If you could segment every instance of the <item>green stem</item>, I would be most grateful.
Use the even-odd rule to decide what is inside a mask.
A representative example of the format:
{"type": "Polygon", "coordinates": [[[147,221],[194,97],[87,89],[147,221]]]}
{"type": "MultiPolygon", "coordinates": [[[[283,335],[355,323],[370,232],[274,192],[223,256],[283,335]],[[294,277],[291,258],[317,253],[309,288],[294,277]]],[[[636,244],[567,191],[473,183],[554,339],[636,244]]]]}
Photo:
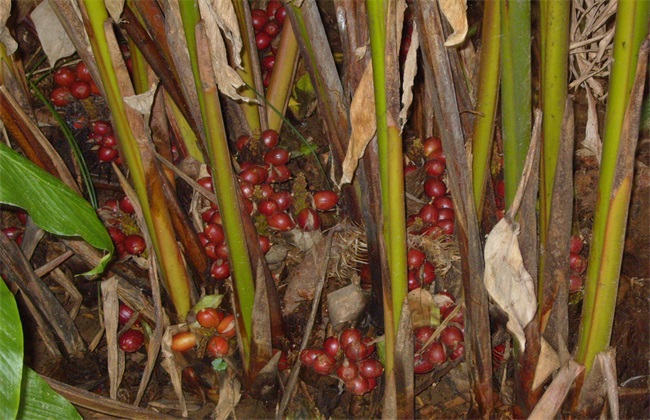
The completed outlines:
{"type": "Polygon", "coordinates": [[[287,105],[292,87],[292,81],[298,57],[298,46],[297,41],[289,20],[287,19],[284,23],[277,52],[275,64],[273,69],[266,94],[266,99],[273,109],[267,109],[268,127],[280,133],[283,119],[278,114],[277,110],[281,110],[281,115],[283,115],[287,105]]]}

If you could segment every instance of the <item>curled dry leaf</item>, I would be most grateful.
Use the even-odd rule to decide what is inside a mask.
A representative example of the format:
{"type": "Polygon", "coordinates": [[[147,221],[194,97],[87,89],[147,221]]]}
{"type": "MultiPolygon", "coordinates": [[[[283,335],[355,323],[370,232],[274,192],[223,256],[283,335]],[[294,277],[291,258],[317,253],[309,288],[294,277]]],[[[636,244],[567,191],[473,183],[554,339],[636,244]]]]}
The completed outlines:
{"type": "Polygon", "coordinates": [[[535,372],[532,389],[534,390],[546,381],[547,378],[561,365],[560,361],[560,357],[548,342],[542,337],[541,344],[540,353],[535,372]]]}
{"type": "Polygon", "coordinates": [[[4,44],[8,55],[12,55],[17,49],[18,45],[17,43],[10,34],[9,30],[6,26],[6,23],[10,15],[11,7],[11,0],[0,0],[0,42],[4,44]]]}
{"type": "Polygon", "coordinates": [[[150,115],[157,88],[157,83],[153,84],[149,90],[141,94],[125,97],[123,99],[124,103],[134,110],[144,115],[150,115]]]}
{"type": "Polygon", "coordinates": [[[236,17],[231,1],[217,1],[199,0],[199,7],[204,24],[209,46],[213,71],[216,79],[219,91],[235,100],[249,101],[249,98],[245,98],[237,93],[237,89],[245,84],[237,72],[228,64],[226,47],[221,34],[220,27],[224,31],[233,44],[233,48],[240,48],[234,50],[233,56],[239,56],[242,44],[240,35],[238,30],[233,30],[237,25],[236,17]],[[235,38],[239,41],[236,43],[232,42],[235,38]]]}
{"type": "Polygon", "coordinates": [[[352,100],[350,107],[350,114],[351,134],[347,152],[342,165],[343,174],[339,186],[351,182],[358,165],[358,160],[363,156],[366,147],[374,135],[376,130],[375,101],[372,65],[368,63],[352,100]]]}
{"type": "Polygon", "coordinates": [[[555,418],[564,401],[569,390],[575,379],[585,368],[572,360],[562,368],[535,407],[529,418],[529,419],[544,419],[555,418]]]}
{"type": "Polygon", "coordinates": [[[536,313],[537,303],[534,284],[532,278],[523,265],[523,261],[517,238],[519,231],[519,226],[505,217],[492,230],[488,236],[485,247],[485,265],[484,284],[490,296],[508,316],[507,328],[516,337],[520,344],[523,353],[525,347],[524,329],[530,322],[536,313]]]}
{"type": "Polygon", "coordinates": [[[441,10],[452,27],[454,31],[447,39],[443,45],[447,47],[455,46],[461,44],[464,40],[468,30],[468,25],[466,13],[467,3],[466,5],[466,0],[441,0],[439,2],[441,10]]]}
{"type": "Polygon", "coordinates": [[[413,100],[413,95],[412,88],[417,71],[417,51],[419,47],[419,38],[417,24],[414,20],[410,47],[408,51],[404,66],[404,75],[402,87],[403,92],[401,101],[402,105],[399,115],[400,130],[402,130],[406,124],[408,111],[413,100]]]}
{"type": "Polygon", "coordinates": [[[40,5],[35,8],[30,15],[36,30],[39,35],[39,39],[50,64],[52,66],[61,58],[69,56],[75,52],[75,48],[65,29],[56,15],[49,1],[43,1],[40,5]]]}
{"type": "Polygon", "coordinates": [[[587,122],[585,130],[585,138],[582,142],[583,148],[577,151],[578,154],[584,156],[595,156],[600,164],[601,159],[602,141],[599,134],[598,125],[598,117],[596,105],[596,101],[590,89],[585,89],[588,103],[587,122]]]}
{"type": "Polygon", "coordinates": [[[436,326],[440,324],[440,309],[436,304],[432,295],[429,291],[421,288],[418,288],[408,293],[408,301],[411,313],[411,320],[413,329],[425,326],[436,326]]]}

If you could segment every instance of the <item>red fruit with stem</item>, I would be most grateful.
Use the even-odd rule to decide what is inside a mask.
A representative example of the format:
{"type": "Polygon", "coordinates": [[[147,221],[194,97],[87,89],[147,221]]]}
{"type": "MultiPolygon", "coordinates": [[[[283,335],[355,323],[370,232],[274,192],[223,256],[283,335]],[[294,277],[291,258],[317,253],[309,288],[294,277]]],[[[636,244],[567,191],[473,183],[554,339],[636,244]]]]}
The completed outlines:
{"type": "Polygon", "coordinates": [[[283,6],[282,6],[276,10],[275,15],[274,15],[277,22],[282,26],[286,18],[287,12],[285,7],[283,6]]]}
{"type": "Polygon", "coordinates": [[[104,136],[110,133],[112,133],[112,128],[111,124],[107,121],[96,121],[91,124],[92,132],[100,136],[104,136]]]}
{"type": "Polygon", "coordinates": [[[345,383],[347,390],[351,393],[355,395],[360,396],[366,394],[370,389],[369,380],[361,376],[358,376],[352,380],[345,383]]]}
{"type": "Polygon", "coordinates": [[[317,191],[313,196],[314,202],[314,206],[317,210],[322,211],[328,211],[334,208],[338,203],[339,197],[334,191],[328,190],[317,191]]]}
{"type": "Polygon", "coordinates": [[[571,252],[570,255],[570,268],[573,273],[579,275],[585,271],[587,267],[587,262],[584,257],[579,254],[571,252]]]}
{"type": "Polygon", "coordinates": [[[136,352],[143,346],[144,342],[144,335],[140,330],[129,329],[123,333],[119,338],[119,345],[122,350],[128,353],[136,352]]]}
{"type": "Polygon", "coordinates": [[[308,367],[312,367],[315,361],[318,356],[324,354],[324,351],[320,349],[308,348],[303,350],[300,354],[300,359],[302,364],[308,367]]]}
{"type": "Polygon", "coordinates": [[[447,235],[452,235],[454,231],[455,223],[453,219],[446,219],[442,220],[439,220],[437,224],[442,230],[443,233],[447,235]]]}
{"type": "Polygon", "coordinates": [[[68,87],[63,86],[54,89],[50,94],[50,99],[54,106],[59,107],[64,107],[70,104],[74,99],[68,87]]]}
{"type": "Polygon", "coordinates": [[[434,198],[441,197],[446,194],[446,187],[445,183],[441,180],[433,177],[429,177],[425,182],[424,187],[424,191],[427,196],[434,198]]]}
{"type": "Polygon", "coordinates": [[[86,99],[91,95],[91,89],[89,83],[82,81],[75,81],[70,87],[70,91],[71,95],[77,99],[81,100],[86,99]]]}
{"type": "Polygon", "coordinates": [[[201,186],[211,192],[213,191],[213,184],[211,176],[204,176],[206,177],[198,178],[196,182],[201,186]]]}
{"type": "Polygon", "coordinates": [[[288,181],[291,177],[291,172],[289,168],[285,165],[280,165],[279,166],[275,166],[272,170],[275,174],[275,182],[280,183],[288,181]]]}
{"type": "Polygon", "coordinates": [[[206,351],[210,356],[214,358],[218,358],[223,357],[227,355],[229,350],[229,345],[228,340],[221,336],[215,336],[210,339],[207,346],[206,351]]]}
{"type": "Polygon", "coordinates": [[[356,378],[359,374],[359,368],[356,363],[350,363],[346,358],[336,369],[336,374],[342,381],[346,382],[351,381],[356,378]]]}
{"type": "Polygon", "coordinates": [[[367,379],[374,378],[381,376],[384,370],[383,366],[379,360],[375,359],[367,359],[360,363],[359,374],[363,377],[367,379]]]}
{"type": "Polygon", "coordinates": [[[101,147],[97,150],[98,160],[102,162],[108,163],[113,161],[117,158],[119,153],[118,150],[113,148],[104,146],[99,146],[101,147]]]}
{"type": "Polygon", "coordinates": [[[440,196],[442,197],[437,197],[433,200],[433,204],[439,209],[443,209],[444,208],[449,209],[453,209],[454,208],[452,199],[448,196],[440,196]]]}
{"type": "Polygon", "coordinates": [[[65,86],[70,87],[76,79],[76,72],[69,67],[61,67],[55,71],[53,76],[55,83],[59,86],[65,86]]]}
{"type": "Polygon", "coordinates": [[[231,272],[230,267],[228,260],[224,259],[217,259],[212,265],[210,271],[211,276],[216,280],[220,281],[225,279],[229,277],[231,272]]]}
{"type": "Polygon", "coordinates": [[[332,356],[323,353],[323,354],[317,356],[314,361],[312,367],[315,372],[322,375],[328,375],[332,373],[336,367],[336,360],[332,356]]]}
{"type": "Polygon", "coordinates": [[[320,217],[316,211],[310,208],[305,208],[299,212],[296,218],[297,222],[301,229],[307,232],[319,230],[321,223],[320,217]]]}
{"type": "Polygon", "coordinates": [[[224,317],[224,313],[214,308],[206,308],[199,311],[196,316],[197,321],[202,327],[207,328],[216,328],[224,317]]]}
{"type": "Polygon", "coordinates": [[[270,149],[275,148],[279,141],[279,137],[278,132],[272,129],[267,129],[260,134],[260,139],[266,147],[270,149]]]}
{"type": "Polygon", "coordinates": [[[428,326],[424,326],[416,329],[414,333],[415,347],[418,351],[431,337],[435,331],[434,327],[428,326]]]}
{"type": "Polygon", "coordinates": [[[359,330],[354,328],[349,328],[342,331],[339,340],[342,350],[345,350],[352,343],[361,341],[361,334],[359,330]]]}
{"type": "Polygon", "coordinates": [[[367,346],[360,341],[355,341],[348,344],[345,349],[345,355],[348,360],[357,362],[366,358],[367,350],[367,346]]]}
{"type": "Polygon", "coordinates": [[[133,214],[135,211],[133,205],[130,200],[127,196],[125,196],[120,199],[119,204],[120,210],[125,213],[129,214],[133,214]]]}
{"type": "Polygon", "coordinates": [[[268,20],[268,17],[267,12],[261,9],[253,9],[252,8],[251,13],[252,22],[254,29],[258,31],[261,30],[268,20]]]}
{"type": "Polygon", "coordinates": [[[445,345],[445,347],[451,351],[455,350],[459,343],[463,342],[464,338],[463,332],[455,326],[447,326],[441,333],[440,337],[440,341],[445,345]]]}
{"type": "Polygon", "coordinates": [[[431,158],[434,153],[438,150],[442,150],[442,143],[440,138],[436,137],[429,137],[422,143],[424,153],[427,158],[431,158]]]}
{"type": "Polygon", "coordinates": [[[226,315],[221,321],[217,327],[217,332],[223,336],[227,338],[231,338],[235,336],[236,332],[235,325],[235,320],[234,315],[226,315]]]}
{"type": "Polygon", "coordinates": [[[83,61],[82,61],[77,64],[76,69],[76,75],[77,79],[82,80],[80,81],[88,82],[92,81],[92,77],[89,70],[86,65],[83,61]]]}
{"type": "Polygon", "coordinates": [[[414,357],[414,373],[419,374],[423,374],[431,371],[435,366],[428,358],[421,354],[419,354],[414,357]]]}
{"type": "Polygon", "coordinates": [[[143,237],[137,234],[133,234],[125,237],[123,242],[125,251],[133,255],[140,255],[146,248],[146,243],[143,237]]]}
{"type": "Polygon", "coordinates": [[[112,148],[117,146],[117,141],[116,137],[113,133],[109,133],[105,135],[104,135],[101,141],[102,145],[107,147],[111,147],[112,148]]]}
{"type": "Polygon", "coordinates": [[[228,260],[229,256],[229,253],[227,245],[225,241],[216,245],[215,250],[216,259],[221,259],[228,260]]]}
{"type": "Polygon", "coordinates": [[[407,261],[409,269],[416,269],[420,268],[426,259],[426,255],[421,251],[415,248],[409,248],[407,255],[407,261]]]}
{"type": "Polygon", "coordinates": [[[288,214],[284,212],[278,212],[266,217],[267,224],[271,229],[279,231],[288,231],[294,228],[295,226],[294,222],[288,214]]]}
{"type": "Polygon", "coordinates": [[[271,243],[268,237],[264,235],[259,235],[259,238],[258,236],[261,251],[265,254],[269,251],[271,247],[271,243]]]}
{"type": "Polygon", "coordinates": [[[260,64],[263,69],[267,71],[271,71],[273,69],[275,62],[275,56],[271,54],[270,54],[260,59],[260,64]]]}

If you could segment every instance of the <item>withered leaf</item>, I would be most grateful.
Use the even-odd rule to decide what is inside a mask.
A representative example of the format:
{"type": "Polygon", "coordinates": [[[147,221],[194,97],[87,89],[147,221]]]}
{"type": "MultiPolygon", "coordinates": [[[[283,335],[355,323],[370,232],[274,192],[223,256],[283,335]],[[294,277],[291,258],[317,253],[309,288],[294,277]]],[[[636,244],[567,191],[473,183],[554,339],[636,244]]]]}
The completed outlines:
{"type": "Polygon", "coordinates": [[[454,31],[447,39],[444,44],[447,47],[455,46],[461,44],[465,39],[468,29],[468,25],[466,13],[467,3],[466,5],[466,0],[440,0],[439,2],[441,10],[452,27],[454,31]]]}

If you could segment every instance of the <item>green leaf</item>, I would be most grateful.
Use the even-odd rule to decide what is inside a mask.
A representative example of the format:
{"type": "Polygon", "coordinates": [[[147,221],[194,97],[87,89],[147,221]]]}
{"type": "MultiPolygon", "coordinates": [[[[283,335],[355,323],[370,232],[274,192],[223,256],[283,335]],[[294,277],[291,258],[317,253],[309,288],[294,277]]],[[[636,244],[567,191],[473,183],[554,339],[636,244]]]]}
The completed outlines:
{"type": "Polygon", "coordinates": [[[23,349],[22,328],[16,303],[14,297],[3,280],[0,280],[0,385],[0,418],[5,419],[15,418],[18,411],[20,396],[20,386],[23,368],[23,349]]]}
{"type": "Polygon", "coordinates": [[[20,403],[20,407],[17,418],[35,420],[41,419],[45,420],[56,419],[83,419],[72,404],[52,389],[49,384],[30,368],[25,365],[22,384],[22,397],[20,403]]]}
{"type": "Polygon", "coordinates": [[[227,366],[227,364],[225,360],[221,358],[216,358],[211,362],[213,369],[217,372],[218,372],[226,370],[227,366]]]}
{"type": "Polygon", "coordinates": [[[95,247],[108,251],[96,268],[84,274],[89,276],[101,273],[112,257],[113,251],[113,245],[109,235],[90,204],[62,182],[4,144],[0,144],[0,171],[2,178],[0,185],[0,203],[8,204],[25,209],[39,227],[51,233],[62,236],[79,236],[95,247]]]}

